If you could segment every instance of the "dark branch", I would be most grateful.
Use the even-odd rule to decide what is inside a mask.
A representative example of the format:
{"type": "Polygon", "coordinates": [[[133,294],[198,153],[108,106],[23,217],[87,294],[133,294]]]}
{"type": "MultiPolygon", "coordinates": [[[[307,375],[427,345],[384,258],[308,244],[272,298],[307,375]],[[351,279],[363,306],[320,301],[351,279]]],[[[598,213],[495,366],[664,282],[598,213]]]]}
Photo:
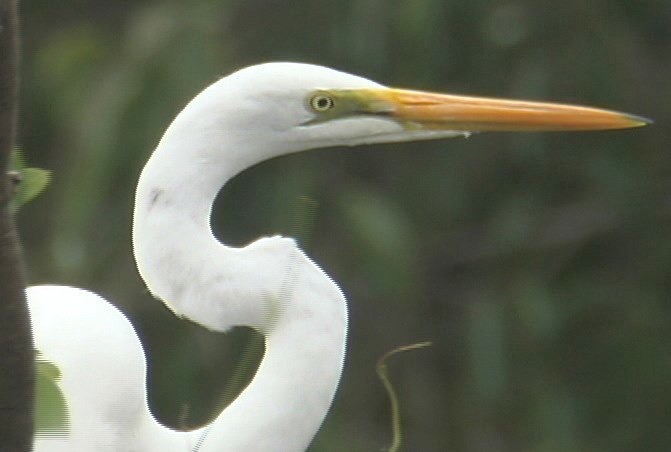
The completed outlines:
{"type": "Polygon", "coordinates": [[[17,0],[0,0],[0,177],[0,243],[0,451],[31,451],[33,431],[33,349],[29,319],[24,292],[25,280],[18,239],[13,219],[9,210],[11,196],[14,188],[10,177],[6,177],[11,151],[14,147],[16,131],[18,80],[18,35],[17,0]]]}

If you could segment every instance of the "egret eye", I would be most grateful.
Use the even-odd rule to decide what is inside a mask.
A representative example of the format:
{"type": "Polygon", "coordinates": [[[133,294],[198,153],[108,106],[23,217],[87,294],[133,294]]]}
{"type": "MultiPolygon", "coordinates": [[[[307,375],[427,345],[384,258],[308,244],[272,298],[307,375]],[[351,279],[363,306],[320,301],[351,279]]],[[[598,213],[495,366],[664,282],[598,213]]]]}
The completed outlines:
{"type": "Polygon", "coordinates": [[[335,102],[333,98],[325,94],[317,94],[310,98],[309,103],[312,109],[317,112],[322,113],[320,112],[325,112],[331,109],[335,106],[335,102]]]}

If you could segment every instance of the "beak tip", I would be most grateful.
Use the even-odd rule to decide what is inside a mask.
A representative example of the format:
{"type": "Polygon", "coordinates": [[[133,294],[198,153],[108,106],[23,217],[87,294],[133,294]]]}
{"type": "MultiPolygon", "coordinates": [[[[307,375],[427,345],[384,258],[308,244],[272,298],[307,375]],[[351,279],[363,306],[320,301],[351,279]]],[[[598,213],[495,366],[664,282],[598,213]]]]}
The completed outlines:
{"type": "Polygon", "coordinates": [[[629,115],[629,117],[632,122],[634,127],[641,127],[654,124],[654,120],[642,116],[634,115],[629,115]]]}

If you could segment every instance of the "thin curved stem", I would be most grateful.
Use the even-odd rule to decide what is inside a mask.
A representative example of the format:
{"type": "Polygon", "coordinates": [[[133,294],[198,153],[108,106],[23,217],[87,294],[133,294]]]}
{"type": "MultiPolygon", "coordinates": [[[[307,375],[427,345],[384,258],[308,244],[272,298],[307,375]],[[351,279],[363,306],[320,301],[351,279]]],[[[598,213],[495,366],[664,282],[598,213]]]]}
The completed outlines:
{"type": "Polygon", "coordinates": [[[400,410],[398,397],[394,388],[389,378],[386,360],[391,356],[399,353],[427,347],[433,344],[428,341],[418,343],[400,346],[385,353],[378,361],[376,367],[376,371],[386,390],[390,401],[392,432],[392,442],[388,449],[388,452],[398,452],[402,444],[402,432],[400,410]]]}

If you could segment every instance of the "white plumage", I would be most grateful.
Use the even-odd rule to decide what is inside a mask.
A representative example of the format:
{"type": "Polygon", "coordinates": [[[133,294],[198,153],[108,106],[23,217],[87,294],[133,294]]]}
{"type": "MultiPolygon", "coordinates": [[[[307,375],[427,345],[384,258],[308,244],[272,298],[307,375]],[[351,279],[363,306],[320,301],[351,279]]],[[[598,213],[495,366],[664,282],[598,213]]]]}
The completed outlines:
{"type": "Polygon", "coordinates": [[[70,417],[70,431],[60,436],[37,436],[36,451],[222,451],[301,451],[307,448],[329,409],[340,377],[344,358],[347,324],[346,301],[336,284],[287,237],[265,237],[239,249],[221,244],[210,231],[210,213],[214,199],[226,181],[247,168],[268,158],[318,147],[453,137],[479,130],[521,130],[611,128],[644,125],[642,119],[608,111],[558,105],[461,97],[392,89],[366,79],[322,67],[295,63],[271,63],[243,69],[214,83],[193,99],[173,121],[143,170],[137,187],[133,225],[133,247],[139,272],[153,295],[165,302],[174,313],[219,332],[237,325],[249,325],[266,335],[266,352],[254,379],[235,401],[209,425],[191,432],[179,432],[160,425],[151,415],[146,398],[146,363],[141,344],[129,321],[115,307],[90,292],[68,287],[38,286],[27,290],[36,346],[45,359],[57,365],[62,375],[58,383],[67,400],[70,417]]]}

